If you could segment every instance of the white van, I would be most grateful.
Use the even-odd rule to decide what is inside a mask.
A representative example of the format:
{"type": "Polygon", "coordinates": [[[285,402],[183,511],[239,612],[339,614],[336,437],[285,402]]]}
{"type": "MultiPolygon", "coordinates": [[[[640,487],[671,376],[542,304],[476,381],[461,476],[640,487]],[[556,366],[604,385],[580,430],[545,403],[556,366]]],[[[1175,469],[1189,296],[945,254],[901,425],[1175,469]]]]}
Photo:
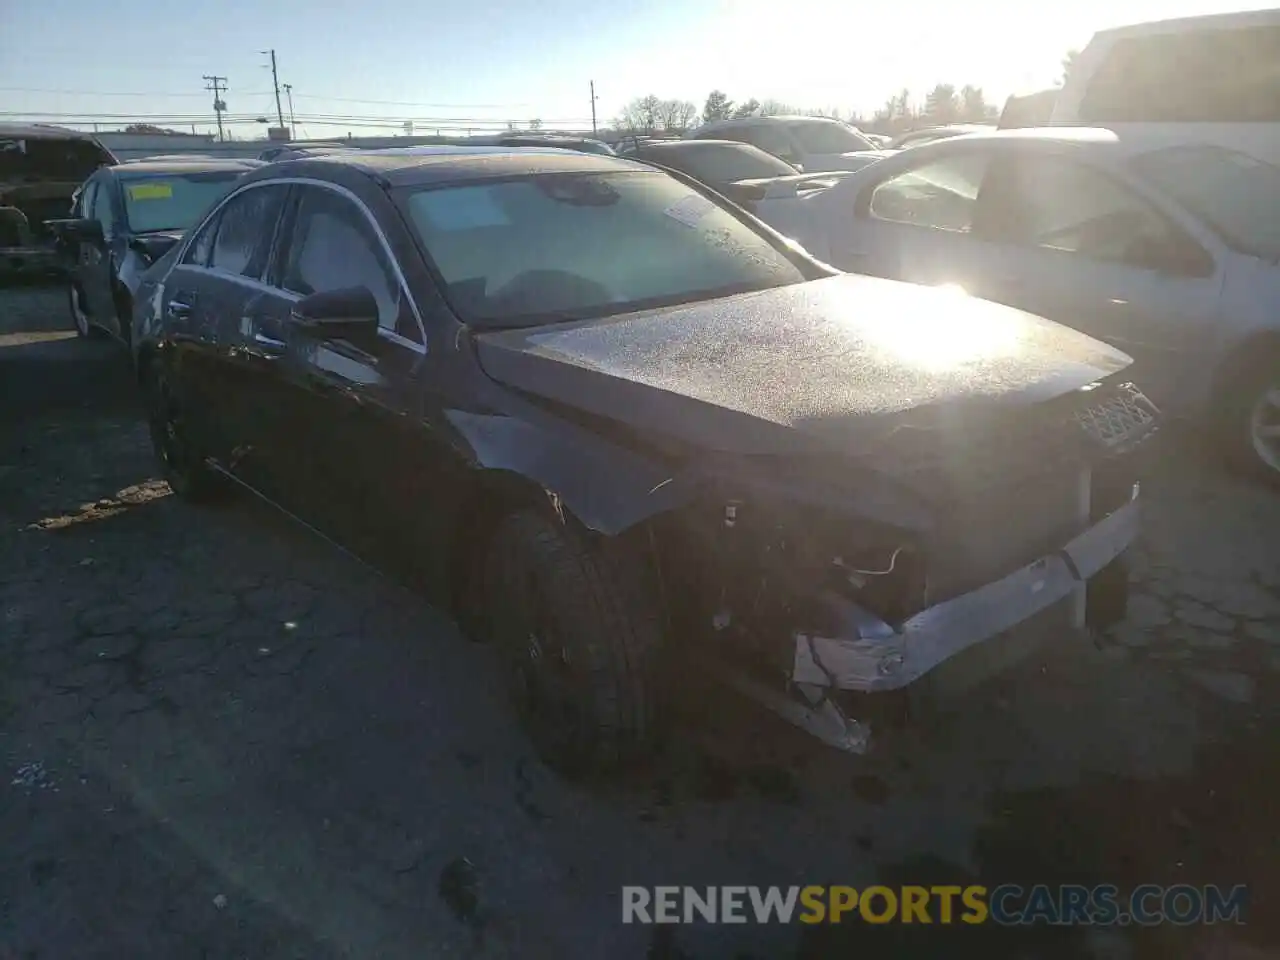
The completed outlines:
{"type": "Polygon", "coordinates": [[[1078,56],[1053,106],[1050,123],[1105,127],[1127,136],[1172,143],[1200,142],[1217,144],[1280,165],[1280,8],[1153,22],[1099,31],[1078,56]]]}

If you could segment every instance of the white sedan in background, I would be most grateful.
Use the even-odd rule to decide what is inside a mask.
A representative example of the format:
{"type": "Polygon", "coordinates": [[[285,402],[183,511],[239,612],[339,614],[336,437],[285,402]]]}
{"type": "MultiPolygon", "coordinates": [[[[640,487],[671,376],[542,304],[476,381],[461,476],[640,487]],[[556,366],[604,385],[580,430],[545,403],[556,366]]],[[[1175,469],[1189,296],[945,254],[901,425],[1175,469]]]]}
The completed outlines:
{"type": "Polygon", "coordinates": [[[1135,358],[1134,379],[1165,411],[1205,422],[1235,460],[1280,484],[1280,167],[1217,146],[1174,144],[1122,138],[1107,130],[1043,128],[975,134],[915,147],[801,196],[757,205],[756,215],[838,269],[934,285],[955,284],[972,294],[1051,318],[1111,343],[1135,358]]]}

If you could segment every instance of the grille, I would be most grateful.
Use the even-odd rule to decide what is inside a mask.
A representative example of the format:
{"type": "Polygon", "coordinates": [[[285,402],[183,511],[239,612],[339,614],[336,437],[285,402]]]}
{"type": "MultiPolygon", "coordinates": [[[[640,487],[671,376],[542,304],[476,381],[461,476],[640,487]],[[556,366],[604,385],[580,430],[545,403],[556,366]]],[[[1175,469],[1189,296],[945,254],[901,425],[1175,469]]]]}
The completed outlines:
{"type": "Polygon", "coordinates": [[[1157,409],[1133,384],[1124,384],[1111,391],[1096,404],[1073,411],[1073,418],[1088,438],[1112,453],[1125,452],[1151,436],[1157,425],[1157,409]]]}

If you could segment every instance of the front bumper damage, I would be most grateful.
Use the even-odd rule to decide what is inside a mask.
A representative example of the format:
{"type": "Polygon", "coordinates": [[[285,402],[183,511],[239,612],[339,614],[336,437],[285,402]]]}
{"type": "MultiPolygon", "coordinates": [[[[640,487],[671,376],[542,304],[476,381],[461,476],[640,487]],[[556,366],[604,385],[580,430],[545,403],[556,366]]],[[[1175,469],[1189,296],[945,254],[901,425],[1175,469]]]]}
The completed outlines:
{"type": "Polygon", "coordinates": [[[795,633],[791,697],[736,670],[722,674],[727,685],[829,745],[858,755],[868,751],[871,740],[870,725],[849,716],[829,693],[836,690],[873,694],[902,689],[963,652],[1013,632],[1040,613],[1060,603],[1072,603],[1072,626],[1082,634],[1086,625],[1085,599],[1089,580],[1123,554],[1137,536],[1140,516],[1139,494],[1136,484],[1130,501],[1053,554],[1047,555],[999,580],[924,610],[895,628],[858,605],[833,595],[829,601],[839,607],[848,631],[836,638],[795,633]]]}
{"type": "Polygon", "coordinates": [[[1084,628],[1087,581],[1128,548],[1139,529],[1139,498],[1136,484],[1130,501],[1050,555],[1045,556],[999,580],[919,612],[896,629],[856,604],[832,594],[829,601],[837,606],[848,631],[835,638],[796,633],[792,682],[869,693],[900,689],[964,650],[1016,627],[1052,605],[1069,598],[1074,601],[1074,626],[1084,628]]]}
{"type": "Polygon", "coordinates": [[[1075,413],[1075,420],[1102,455],[1076,463],[1076,480],[1067,477],[1054,495],[1066,497],[1052,524],[1065,524],[1062,540],[1043,541],[1038,556],[1001,575],[965,581],[963,588],[940,592],[935,601],[895,619],[881,614],[845,590],[824,588],[807,593],[822,612],[806,621],[825,625],[821,630],[797,625],[786,638],[789,661],[787,682],[780,688],[739,670],[722,674],[728,685],[830,745],[855,754],[869,750],[870,727],[848,713],[871,709],[887,693],[904,690],[934,672],[955,674],[950,664],[962,660],[990,675],[999,651],[1025,654],[1052,623],[1057,641],[1109,624],[1122,612],[1128,584],[1122,558],[1138,536],[1140,521],[1140,490],[1135,450],[1158,430],[1157,411],[1137,391],[1127,385],[1110,397],[1075,413]]]}

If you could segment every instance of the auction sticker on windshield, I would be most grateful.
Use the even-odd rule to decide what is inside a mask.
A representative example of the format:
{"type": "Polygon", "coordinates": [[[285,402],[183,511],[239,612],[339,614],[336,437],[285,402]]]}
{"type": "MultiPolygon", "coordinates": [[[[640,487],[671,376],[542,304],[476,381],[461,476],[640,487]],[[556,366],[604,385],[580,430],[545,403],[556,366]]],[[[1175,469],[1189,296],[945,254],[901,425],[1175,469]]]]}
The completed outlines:
{"type": "Polygon", "coordinates": [[[172,185],[166,182],[132,184],[127,187],[129,198],[134,201],[170,199],[173,195],[172,185]]]}
{"type": "Polygon", "coordinates": [[[668,216],[688,226],[697,226],[703,217],[716,207],[712,202],[696,194],[690,194],[666,208],[663,212],[668,216]]]}

